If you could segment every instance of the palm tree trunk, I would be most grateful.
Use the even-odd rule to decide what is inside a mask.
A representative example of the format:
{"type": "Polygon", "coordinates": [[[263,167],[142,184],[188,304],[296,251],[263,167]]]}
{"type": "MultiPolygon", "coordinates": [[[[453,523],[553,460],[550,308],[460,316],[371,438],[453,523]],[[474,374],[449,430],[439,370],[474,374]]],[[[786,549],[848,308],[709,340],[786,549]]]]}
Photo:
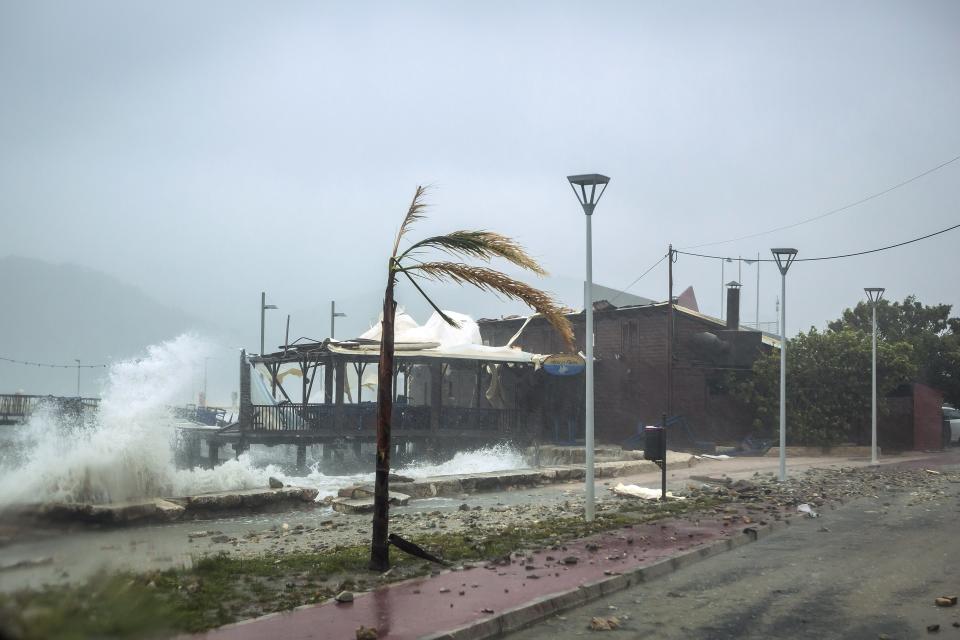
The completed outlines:
{"type": "Polygon", "coordinates": [[[378,571],[386,571],[389,567],[388,526],[390,453],[391,447],[391,426],[393,395],[394,325],[395,313],[394,290],[395,275],[391,270],[385,294],[383,312],[381,346],[378,375],[377,426],[377,448],[372,539],[371,548],[370,569],[378,571]]]}

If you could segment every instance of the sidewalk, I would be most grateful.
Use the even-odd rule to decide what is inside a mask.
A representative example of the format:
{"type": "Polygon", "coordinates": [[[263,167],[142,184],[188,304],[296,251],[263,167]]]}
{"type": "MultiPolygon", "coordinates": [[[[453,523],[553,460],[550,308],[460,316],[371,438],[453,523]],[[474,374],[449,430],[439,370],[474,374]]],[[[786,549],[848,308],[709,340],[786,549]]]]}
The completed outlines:
{"type": "MultiPolygon", "coordinates": [[[[406,640],[421,638],[470,640],[485,638],[532,623],[551,613],[585,603],[628,586],[656,578],[697,561],[747,543],[788,524],[790,513],[782,520],[762,520],[746,524],[735,516],[748,514],[740,509],[737,514],[706,516],[693,521],[679,517],[617,530],[573,542],[558,549],[512,555],[509,562],[466,568],[389,585],[369,593],[357,594],[353,603],[328,602],[230,625],[194,637],[210,640],[239,640],[269,638],[296,640],[311,638],[353,640],[359,627],[377,628],[377,639],[406,640]]],[[[956,457],[924,455],[885,459],[886,465],[930,466],[949,462],[956,457]]],[[[854,462],[831,459],[852,466],[862,466],[854,462]]]]}

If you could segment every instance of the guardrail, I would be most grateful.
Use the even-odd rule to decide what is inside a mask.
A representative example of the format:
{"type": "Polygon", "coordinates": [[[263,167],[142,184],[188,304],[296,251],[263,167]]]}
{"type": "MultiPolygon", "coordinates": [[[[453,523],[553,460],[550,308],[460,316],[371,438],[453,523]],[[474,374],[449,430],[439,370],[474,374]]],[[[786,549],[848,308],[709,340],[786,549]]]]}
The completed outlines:
{"type": "MultiPolygon", "coordinates": [[[[313,404],[306,407],[291,404],[269,405],[253,405],[252,432],[260,433],[299,432],[328,433],[346,436],[361,433],[372,434],[376,432],[376,403],[362,403],[358,404],[313,404]]],[[[440,425],[439,434],[462,431],[483,431],[492,434],[517,434],[527,429],[527,412],[486,408],[442,407],[440,414],[440,425]]],[[[399,435],[407,431],[428,432],[431,428],[431,407],[420,405],[393,405],[392,432],[399,435]]]]}
{"type": "Polygon", "coordinates": [[[77,414],[98,409],[100,400],[96,398],[64,397],[15,394],[0,394],[0,423],[7,424],[26,421],[37,411],[43,407],[50,407],[53,411],[63,414],[77,414]]]}

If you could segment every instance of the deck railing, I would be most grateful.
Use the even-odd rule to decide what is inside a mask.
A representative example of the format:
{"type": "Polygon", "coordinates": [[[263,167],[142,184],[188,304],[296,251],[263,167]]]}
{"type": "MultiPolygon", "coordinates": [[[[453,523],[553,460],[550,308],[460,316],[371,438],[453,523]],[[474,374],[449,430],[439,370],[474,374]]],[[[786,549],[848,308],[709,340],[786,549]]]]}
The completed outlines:
{"type": "Polygon", "coordinates": [[[41,407],[50,407],[54,412],[75,414],[98,409],[99,403],[99,398],[62,397],[18,394],[0,394],[0,422],[17,422],[26,420],[41,407]]]}
{"type": "MultiPolygon", "coordinates": [[[[305,406],[288,404],[274,405],[253,405],[252,432],[289,432],[328,433],[346,436],[363,434],[370,435],[376,433],[376,403],[362,403],[358,404],[313,404],[305,406]]],[[[523,411],[482,408],[442,407],[440,414],[440,433],[467,431],[479,431],[494,434],[516,434],[527,428],[527,414],[523,411]]],[[[397,404],[393,406],[392,432],[399,435],[405,432],[418,432],[425,433],[431,431],[431,410],[430,406],[397,404]]]]}

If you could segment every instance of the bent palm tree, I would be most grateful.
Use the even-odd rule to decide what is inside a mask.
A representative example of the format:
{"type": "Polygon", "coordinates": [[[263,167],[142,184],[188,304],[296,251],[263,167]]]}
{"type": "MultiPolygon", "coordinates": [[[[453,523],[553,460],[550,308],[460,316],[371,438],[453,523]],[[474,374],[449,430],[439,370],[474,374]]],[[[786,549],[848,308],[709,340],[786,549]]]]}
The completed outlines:
{"type": "Polygon", "coordinates": [[[377,448],[374,508],[370,568],[379,571],[389,569],[388,528],[388,505],[393,377],[395,300],[394,289],[398,274],[405,276],[445,321],[453,326],[458,326],[457,322],[444,313],[423,291],[417,280],[452,281],[458,284],[468,284],[524,302],[547,319],[558,331],[569,349],[573,351],[573,331],[560,306],[546,293],[488,267],[445,261],[421,261],[418,256],[433,248],[455,258],[473,258],[488,262],[493,258],[501,258],[541,276],[547,274],[513,239],[488,231],[455,231],[446,235],[429,237],[413,244],[401,253],[399,244],[413,224],[424,217],[424,187],[418,187],[398,232],[388,264],[388,279],[384,298],[381,345],[378,376],[377,423],[377,448]]]}

